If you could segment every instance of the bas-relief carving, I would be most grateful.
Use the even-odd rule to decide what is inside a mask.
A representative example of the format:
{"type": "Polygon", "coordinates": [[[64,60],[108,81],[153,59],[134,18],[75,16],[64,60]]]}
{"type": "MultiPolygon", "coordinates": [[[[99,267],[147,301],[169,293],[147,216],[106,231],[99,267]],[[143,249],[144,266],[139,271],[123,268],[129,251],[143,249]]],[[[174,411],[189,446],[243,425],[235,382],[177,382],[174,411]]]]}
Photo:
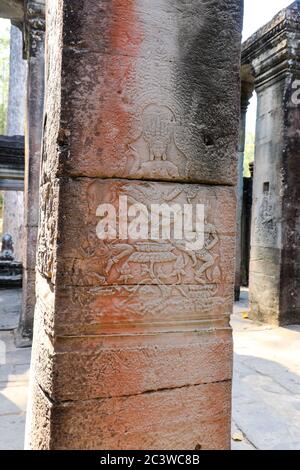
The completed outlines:
{"type": "Polygon", "coordinates": [[[145,242],[141,241],[134,244],[116,243],[108,244],[108,249],[111,255],[108,260],[104,268],[106,282],[114,282],[123,283],[134,282],[135,278],[139,279],[139,283],[148,284],[161,284],[170,283],[180,285],[187,276],[192,282],[203,284],[210,282],[220,281],[221,273],[219,265],[219,254],[212,250],[218,245],[219,241],[218,236],[213,225],[209,223],[206,227],[209,231],[206,235],[205,245],[203,249],[195,252],[186,250],[183,243],[172,241],[168,242],[164,241],[157,243],[155,241],[145,242]]]}
{"type": "Polygon", "coordinates": [[[72,295],[72,303],[74,308],[89,309],[91,304],[93,309],[93,319],[97,318],[109,322],[133,319],[137,320],[156,319],[163,318],[164,320],[171,319],[208,319],[213,309],[218,307],[222,308],[227,305],[231,305],[232,297],[231,292],[224,292],[224,288],[220,286],[212,284],[204,285],[187,285],[177,286],[147,285],[94,287],[87,293],[83,290],[77,288],[76,292],[72,295]]]}
{"type": "Polygon", "coordinates": [[[170,284],[179,285],[186,283],[205,285],[209,283],[219,283],[222,279],[220,264],[219,239],[213,224],[207,224],[205,228],[209,231],[205,234],[205,246],[199,251],[188,251],[182,242],[172,241],[163,241],[159,243],[154,241],[139,241],[127,243],[116,241],[106,242],[96,241],[98,246],[85,244],[81,249],[81,253],[86,260],[90,256],[100,258],[97,272],[84,273],[76,275],[81,285],[89,284],[89,279],[97,280],[100,285],[119,284],[154,284],[163,285],[170,284]]]}
{"type": "Polygon", "coordinates": [[[183,152],[179,148],[176,142],[175,132],[176,122],[175,113],[168,107],[154,104],[150,104],[143,110],[141,118],[141,130],[139,135],[134,141],[129,144],[129,160],[133,160],[130,170],[130,173],[142,178],[145,177],[156,179],[174,179],[186,173],[186,158],[183,152]]]}
{"type": "Polygon", "coordinates": [[[274,201],[271,200],[270,196],[264,196],[260,205],[257,218],[256,216],[255,224],[256,244],[266,247],[272,247],[276,246],[277,242],[278,230],[277,223],[275,215],[275,206],[274,201]]]}
{"type": "Polygon", "coordinates": [[[178,309],[184,311],[185,307],[192,311],[196,310],[200,305],[202,309],[210,309],[214,305],[222,304],[222,283],[226,282],[221,270],[220,238],[215,226],[211,219],[211,201],[201,199],[199,192],[193,186],[183,187],[179,185],[170,189],[169,185],[165,188],[164,193],[155,191],[155,183],[146,183],[142,186],[127,183],[125,190],[121,182],[111,185],[109,190],[102,183],[92,182],[87,189],[90,223],[96,228],[96,209],[100,201],[110,202],[118,206],[118,199],[122,194],[127,195],[129,203],[142,203],[149,207],[149,202],[154,203],[204,203],[207,210],[205,224],[205,241],[202,249],[194,251],[187,251],[184,240],[108,240],[104,241],[97,239],[96,230],[89,231],[81,246],[81,256],[86,260],[90,259],[92,263],[85,263],[85,268],[81,269],[79,261],[74,272],[74,278],[71,283],[82,286],[95,285],[101,286],[101,294],[104,303],[110,298],[110,307],[119,310],[122,306],[143,313],[169,308],[172,313],[171,306],[176,304],[178,309]],[[137,302],[135,291],[148,293],[143,302],[137,302]],[[114,299],[113,293],[121,290],[121,294],[114,299]],[[86,266],[94,266],[90,271],[86,272],[86,266]],[[95,259],[97,259],[97,269],[95,269],[95,259]],[[123,292],[127,293],[123,299],[123,292]]]}
{"type": "Polygon", "coordinates": [[[40,216],[41,218],[39,227],[38,240],[37,266],[44,275],[50,279],[54,276],[55,253],[55,248],[57,232],[57,188],[55,184],[46,183],[41,190],[41,205],[40,216]]]}

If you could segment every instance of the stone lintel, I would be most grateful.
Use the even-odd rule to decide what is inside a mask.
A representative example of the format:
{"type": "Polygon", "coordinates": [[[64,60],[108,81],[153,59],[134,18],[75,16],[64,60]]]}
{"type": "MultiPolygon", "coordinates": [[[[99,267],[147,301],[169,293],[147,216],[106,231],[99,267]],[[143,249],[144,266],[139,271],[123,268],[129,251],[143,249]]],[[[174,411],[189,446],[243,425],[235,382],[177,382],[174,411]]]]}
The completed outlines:
{"type": "Polygon", "coordinates": [[[245,113],[246,112],[253,94],[255,83],[255,79],[254,77],[252,68],[250,64],[242,64],[241,69],[241,111],[245,113]]]}
{"type": "Polygon", "coordinates": [[[286,76],[286,74],[300,70],[299,52],[300,30],[300,1],[295,1],[288,7],[282,10],[268,23],[262,27],[247,40],[244,43],[242,49],[242,65],[248,64],[252,66],[253,74],[255,78],[255,84],[256,88],[263,86],[270,81],[279,80],[286,76]]]}
{"type": "Polygon", "coordinates": [[[24,1],[22,0],[1,0],[0,11],[0,17],[11,20],[14,25],[19,26],[22,24],[24,17],[24,1]]]}
{"type": "Polygon", "coordinates": [[[20,180],[23,181],[24,179],[24,136],[0,136],[0,179],[20,180]]]}

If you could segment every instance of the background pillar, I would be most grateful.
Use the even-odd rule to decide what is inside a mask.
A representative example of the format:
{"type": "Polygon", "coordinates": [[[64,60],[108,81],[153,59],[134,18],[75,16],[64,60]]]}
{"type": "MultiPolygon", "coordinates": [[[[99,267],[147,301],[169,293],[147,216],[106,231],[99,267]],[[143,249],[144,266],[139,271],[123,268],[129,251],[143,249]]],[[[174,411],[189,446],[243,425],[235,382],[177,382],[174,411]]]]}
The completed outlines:
{"type": "Polygon", "coordinates": [[[26,345],[31,342],[33,325],[33,319],[36,298],[35,293],[35,279],[36,249],[39,214],[39,191],[41,156],[41,145],[43,122],[44,88],[44,32],[45,28],[44,9],[44,1],[27,1],[25,15],[25,47],[28,63],[27,99],[25,143],[25,179],[24,183],[25,203],[24,238],[23,300],[22,305],[22,311],[19,325],[17,342],[19,346],[26,345]]]}
{"type": "Polygon", "coordinates": [[[240,290],[242,279],[242,221],[243,199],[243,193],[244,159],[246,135],[246,119],[248,106],[253,93],[254,85],[253,77],[248,66],[243,66],[241,70],[241,102],[240,125],[239,137],[238,158],[238,172],[237,195],[237,230],[236,253],[235,284],[235,299],[237,302],[240,298],[240,290]]]}
{"type": "MultiPolygon", "coordinates": [[[[27,73],[27,65],[25,60],[23,60],[23,43],[21,31],[16,27],[12,25],[10,36],[10,65],[9,88],[9,94],[7,120],[7,135],[11,136],[18,135],[24,135],[25,117],[25,96],[27,73]]],[[[3,233],[11,233],[14,244],[14,255],[16,261],[22,261],[23,256],[23,235],[24,213],[24,195],[23,191],[4,191],[3,228],[3,233]]]]}
{"type": "Polygon", "coordinates": [[[281,12],[268,24],[262,28],[244,44],[242,61],[252,64],[255,76],[255,84],[258,100],[255,161],[254,172],[250,280],[250,292],[251,314],[253,319],[276,325],[296,324],[300,322],[299,270],[300,261],[299,226],[299,193],[300,189],[299,156],[299,91],[300,87],[299,72],[300,7],[298,2],[294,2],[291,6],[281,12]]]}
{"type": "Polygon", "coordinates": [[[230,447],[232,342],[229,320],[233,302],[236,213],[235,194],[240,82],[241,1],[235,0],[207,2],[187,2],[163,0],[70,1],[49,1],[47,23],[47,69],[46,118],[41,189],[42,199],[38,249],[37,301],[35,317],[31,391],[27,422],[27,448],[38,449],[223,449],[230,447]],[[129,204],[181,203],[202,203],[205,207],[205,247],[191,254],[180,243],[170,240],[100,240],[96,238],[97,206],[107,202],[118,208],[119,196],[127,196],[129,204]]]}

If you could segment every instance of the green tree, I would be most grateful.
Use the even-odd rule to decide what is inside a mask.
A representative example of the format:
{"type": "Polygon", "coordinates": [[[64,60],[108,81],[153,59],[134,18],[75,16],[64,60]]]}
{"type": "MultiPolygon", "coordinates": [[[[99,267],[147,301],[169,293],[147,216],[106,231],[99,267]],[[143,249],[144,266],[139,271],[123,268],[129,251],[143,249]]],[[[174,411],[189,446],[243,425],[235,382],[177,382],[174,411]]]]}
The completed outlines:
{"type": "Polygon", "coordinates": [[[246,135],[245,149],[244,158],[244,175],[245,177],[249,177],[251,176],[249,168],[249,164],[253,162],[254,161],[255,147],[255,136],[252,132],[248,132],[246,135]]]}

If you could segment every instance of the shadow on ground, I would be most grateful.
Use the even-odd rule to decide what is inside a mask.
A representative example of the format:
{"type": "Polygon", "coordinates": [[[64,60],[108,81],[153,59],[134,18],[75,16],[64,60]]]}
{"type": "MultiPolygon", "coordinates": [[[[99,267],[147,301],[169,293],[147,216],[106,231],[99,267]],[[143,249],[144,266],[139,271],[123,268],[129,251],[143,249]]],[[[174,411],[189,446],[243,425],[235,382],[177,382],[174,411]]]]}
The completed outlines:
{"type": "Polygon", "coordinates": [[[241,442],[232,442],[233,449],[255,449],[268,450],[275,449],[286,450],[300,450],[300,326],[295,326],[284,328],[274,328],[265,325],[257,324],[247,319],[248,304],[247,291],[243,290],[241,302],[236,303],[231,320],[233,329],[234,345],[233,410],[233,434],[242,432],[243,438],[241,442]]]}
{"type": "MultiPolygon", "coordinates": [[[[235,354],[234,363],[233,400],[233,421],[236,427],[243,432],[246,446],[262,450],[300,450],[300,376],[282,365],[272,361],[253,356],[235,354]]],[[[237,448],[242,445],[234,443],[233,447],[237,448]]]]}

